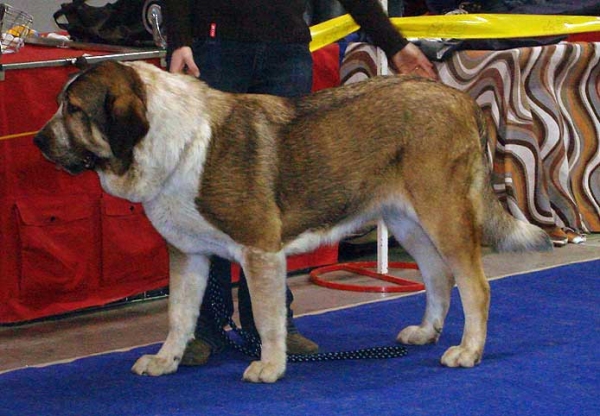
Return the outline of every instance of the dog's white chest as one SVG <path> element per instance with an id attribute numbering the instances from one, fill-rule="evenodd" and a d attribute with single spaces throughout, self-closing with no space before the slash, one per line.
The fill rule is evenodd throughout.
<path id="1" fill-rule="evenodd" d="M 240 248 L 234 243 L 230 237 L 207 222 L 203 216 L 197 210 L 195 202 L 199 185 L 200 172 L 197 167 L 201 165 L 195 160 L 188 161 L 189 167 L 185 164 L 170 177 L 157 197 L 143 204 L 149 219 L 160 234 L 171 244 L 182 252 L 207 255 L 215 255 L 235 261 L 239 261 Z"/>
<path id="2" fill-rule="evenodd" d="M 229 237 L 209 224 L 196 210 L 193 198 L 160 196 L 155 200 L 144 204 L 147 216 L 159 233 L 172 245 L 183 252 L 210 255 L 215 254 L 225 258 L 237 257 L 234 253 L 236 252 Z"/>

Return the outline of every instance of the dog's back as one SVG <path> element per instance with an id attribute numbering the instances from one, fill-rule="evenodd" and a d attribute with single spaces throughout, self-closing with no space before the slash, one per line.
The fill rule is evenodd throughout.
<path id="1" fill-rule="evenodd" d="M 502 209 L 490 187 L 486 149 L 485 125 L 481 111 L 470 97 L 447 86 L 418 77 L 379 77 L 360 83 L 320 92 L 300 99 L 288 100 L 269 97 L 238 95 L 230 117 L 237 121 L 220 127 L 213 136 L 207 162 L 211 168 L 205 174 L 197 204 L 203 214 L 237 240 L 252 245 L 253 236 L 261 236 L 262 241 L 271 241 L 270 246 L 291 243 L 309 229 L 322 236 L 335 229 L 331 240 L 373 218 L 380 216 L 384 206 L 400 208 L 414 218 L 424 218 L 441 210 L 452 211 L 455 197 L 459 206 L 469 199 L 474 205 L 473 222 L 485 231 L 485 237 L 501 249 L 514 248 L 518 238 L 504 244 L 509 229 L 539 229 L 518 223 Z M 222 204 L 223 199 L 244 198 L 243 204 Z M 494 224 L 503 224 L 498 230 Z"/>

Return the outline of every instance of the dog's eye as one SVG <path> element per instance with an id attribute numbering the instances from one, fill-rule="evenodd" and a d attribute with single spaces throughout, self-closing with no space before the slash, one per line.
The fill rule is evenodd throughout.
<path id="1" fill-rule="evenodd" d="M 72 102 L 67 102 L 67 112 L 71 114 L 73 114 L 81 111 L 81 108 L 71 103 Z"/>

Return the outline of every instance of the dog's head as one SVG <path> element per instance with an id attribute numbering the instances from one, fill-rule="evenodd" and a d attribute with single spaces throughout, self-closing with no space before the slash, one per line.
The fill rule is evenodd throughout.
<path id="1" fill-rule="evenodd" d="M 91 67 L 78 74 L 65 85 L 58 98 L 59 107 L 56 113 L 37 134 L 34 138 L 35 145 L 41 150 L 45 157 L 70 173 L 76 175 L 86 170 L 107 169 L 118 175 L 125 174 L 133 161 L 133 148 L 147 133 L 149 126 L 146 116 L 146 97 L 144 85 L 133 68 L 119 63 L 108 61 Z"/>

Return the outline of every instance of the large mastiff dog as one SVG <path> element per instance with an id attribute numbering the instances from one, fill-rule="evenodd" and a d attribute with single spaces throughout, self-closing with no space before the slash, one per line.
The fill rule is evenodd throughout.
<path id="1" fill-rule="evenodd" d="M 296 99 L 225 93 L 210 88 L 204 83 L 190 76 L 170 74 L 149 64 L 105 62 L 82 72 L 66 85 L 59 98 L 60 109 L 35 137 L 35 143 L 47 158 L 74 175 L 90 169 L 97 171 L 104 189 L 115 196 L 142 203 L 148 217 L 170 246 L 169 334 L 158 354 L 142 356 L 132 368 L 136 374 L 159 375 L 176 372 L 185 347 L 192 337 L 207 281 L 210 256 L 216 255 L 241 263 L 247 277 L 257 326 L 262 342 L 262 357 L 247 368 L 243 379 L 255 382 L 274 382 L 283 376 L 286 368 L 285 281 L 286 255 L 305 251 L 336 241 L 370 221 L 381 218 L 398 241 L 417 261 L 427 289 L 427 305 L 421 324 L 404 328 L 396 338 L 403 344 L 425 344 L 437 341 L 443 329 L 453 285 L 457 283 L 465 315 L 464 333 L 460 344 L 447 350 L 440 361 L 448 367 L 470 367 L 480 363 L 485 345 L 490 293 L 482 268 L 480 245 L 484 242 L 500 250 L 546 250 L 552 246 L 543 230 L 515 219 L 506 213 L 492 191 L 485 153 L 485 125 L 476 103 L 466 95 L 435 82 L 416 77 L 382 77 Z"/>

